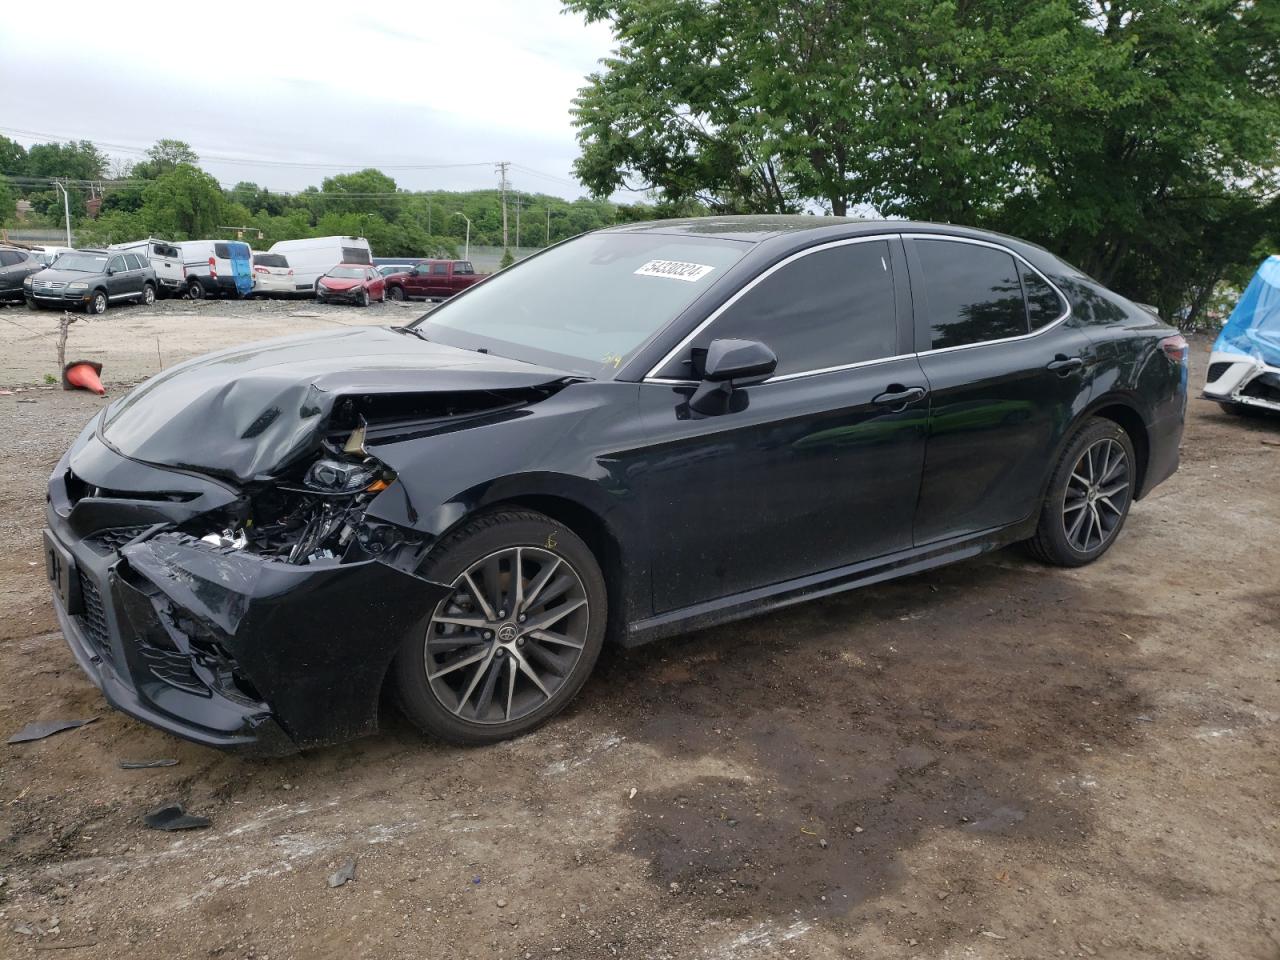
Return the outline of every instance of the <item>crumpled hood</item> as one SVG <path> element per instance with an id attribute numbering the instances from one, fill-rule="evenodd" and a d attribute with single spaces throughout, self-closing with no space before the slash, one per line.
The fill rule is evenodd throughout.
<path id="1" fill-rule="evenodd" d="M 260 342 L 201 356 L 175 366 L 145 382 L 107 408 L 98 433 L 118 453 L 143 462 L 224 477 L 240 483 L 270 475 L 317 447 L 321 431 L 338 398 L 387 394 L 421 394 L 522 389 L 554 383 L 569 376 L 562 371 L 424 341 L 388 328 L 359 327 Z"/>

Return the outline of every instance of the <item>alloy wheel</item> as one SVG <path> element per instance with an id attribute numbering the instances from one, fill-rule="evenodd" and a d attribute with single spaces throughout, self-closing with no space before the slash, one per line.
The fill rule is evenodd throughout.
<path id="1" fill-rule="evenodd" d="M 428 626 L 424 646 L 424 664 L 431 691 L 445 709 L 462 720 L 482 724 L 509 723 L 530 715 L 552 699 L 575 670 L 587 641 L 590 614 L 588 597 L 580 575 L 564 557 L 545 547 L 509 547 L 477 560 L 453 582 L 451 594 L 439 603 Z"/>
<path id="2" fill-rule="evenodd" d="M 105 294 L 99 292 L 94 294 L 91 303 L 91 311 L 93 314 L 100 315 L 105 313 L 107 308 L 107 298 Z"/>
<path id="3" fill-rule="evenodd" d="M 1090 553 L 1099 549 L 1113 537 L 1125 515 L 1131 494 L 1131 474 L 1129 458 L 1123 446 L 1114 439 L 1105 438 L 1095 442 L 1085 449 L 1073 468 L 1068 482 L 1062 511 L 1063 529 L 1072 548 L 1082 553 Z"/>

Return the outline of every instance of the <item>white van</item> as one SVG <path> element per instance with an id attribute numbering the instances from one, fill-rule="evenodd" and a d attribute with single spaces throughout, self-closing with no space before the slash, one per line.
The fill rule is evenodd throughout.
<path id="1" fill-rule="evenodd" d="M 248 296 L 253 289 L 252 252 L 248 244 L 242 241 L 197 240 L 182 242 L 181 247 L 186 274 L 187 296 L 193 300 L 214 296 L 241 298 Z"/>
<path id="2" fill-rule="evenodd" d="M 187 284 L 182 252 L 177 244 L 155 238 L 110 245 L 108 249 L 135 253 L 148 260 L 155 271 L 158 284 L 158 291 L 161 295 L 178 296 L 185 292 Z"/>
<path id="3" fill-rule="evenodd" d="M 366 238 L 345 236 L 326 237 L 281 241 L 272 245 L 267 252 L 285 255 L 294 273 L 295 290 L 300 291 L 313 291 L 319 278 L 339 263 L 372 265 L 372 251 Z"/>

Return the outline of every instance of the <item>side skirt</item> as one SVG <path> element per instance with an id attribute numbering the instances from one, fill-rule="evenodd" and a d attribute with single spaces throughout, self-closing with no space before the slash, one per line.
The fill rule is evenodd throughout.
<path id="1" fill-rule="evenodd" d="M 623 647 L 632 648 L 661 638 L 714 626 L 846 591 L 914 574 L 986 553 L 1028 538 L 1034 534 L 1039 510 L 1027 519 L 1013 525 L 913 548 L 887 556 L 689 606 L 632 622 L 620 640 Z"/>

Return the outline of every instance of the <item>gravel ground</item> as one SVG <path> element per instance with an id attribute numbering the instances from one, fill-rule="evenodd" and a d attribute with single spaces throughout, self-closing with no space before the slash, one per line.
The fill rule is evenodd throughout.
<path id="1" fill-rule="evenodd" d="M 1280 424 L 1231 419 L 1205 400 L 1192 401 L 1181 472 L 1134 509 L 1122 538 L 1102 562 L 1074 571 L 1041 568 L 1014 550 L 604 659 L 576 705 L 545 729 L 508 745 L 468 751 L 426 742 L 391 712 L 380 736 L 282 761 L 249 761 L 180 742 L 111 711 L 77 668 L 56 631 L 38 547 L 45 475 L 100 400 L 87 395 L 37 390 L 0 399 L 6 453 L 0 471 L 0 727 L 6 735 L 33 720 L 97 716 L 94 724 L 35 743 L 0 748 L 0 955 L 161 958 L 770 958 L 1278 958 L 1280 950 Z M 142 829 L 142 812 L 173 799 L 214 821 L 211 829 L 173 836 Z M 165 769 L 121 771 L 119 760 L 177 759 Z M 351 859 L 355 880 L 332 889 L 326 879 Z M 1199 384 L 1208 344 L 1198 342 L 1192 383 Z"/>
<path id="2" fill-rule="evenodd" d="M 269 300 L 162 300 L 149 307 L 131 304 L 115 305 L 99 318 L 79 313 L 68 337 L 67 360 L 88 359 L 103 363 L 102 381 L 107 385 L 136 383 L 177 362 L 230 345 L 330 328 L 335 324 L 354 325 L 370 324 L 401 325 L 422 314 L 432 306 L 421 302 L 375 303 L 366 308 L 322 304 L 306 299 Z M 10 388 L 40 384 L 59 375 L 56 343 L 61 312 L 0 305 L 0 387 Z"/>

